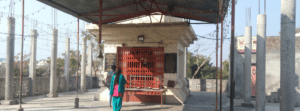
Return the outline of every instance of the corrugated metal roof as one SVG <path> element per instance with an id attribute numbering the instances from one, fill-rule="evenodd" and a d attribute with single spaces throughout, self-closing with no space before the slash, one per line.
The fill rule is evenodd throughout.
<path id="1" fill-rule="evenodd" d="M 172 16 L 177 17 L 213 23 L 216 23 L 216 19 L 217 15 L 221 10 L 221 9 L 217 7 L 223 7 L 225 13 L 227 10 L 229 0 L 108 0 L 103 0 L 102 15 L 102 23 L 110 23 L 118 21 L 132 18 L 143 15 L 149 15 L 149 13 L 158 12 Z M 37 0 L 55 8 L 66 13 L 67 13 L 76 17 L 81 15 L 81 16 L 86 14 L 93 13 L 92 15 L 98 15 L 99 7 L 99 0 Z M 85 21 L 92 23 L 98 23 L 99 19 L 99 16 L 87 16 L 79 18 Z M 218 5 L 218 1 L 219 1 L 220 6 Z M 120 15 L 122 16 L 115 16 Z"/>

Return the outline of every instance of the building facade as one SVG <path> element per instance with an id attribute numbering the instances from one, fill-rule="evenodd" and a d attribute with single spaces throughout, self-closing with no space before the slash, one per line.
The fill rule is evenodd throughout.
<path id="1" fill-rule="evenodd" d="M 267 98 L 269 100 L 271 96 L 275 96 L 272 94 L 279 94 L 280 86 L 280 36 L 268 36 L 266 39 L 266 81 L 265 86 L 266 90 L 265 90 Z M 243 78 L 244 72 L 244 56 L 245 58 L 243 51 L 243 38 L 245 37 L 236 37 L 235 39 L 234 62 L 234 67 L 235 89 L 235 98 L 243 98 L 244 82 L 242 78 Z M 299 37 L 296 33 L 295 43 L 296 41 L 295 50 L 295 73 L 295 88 L 298 89 L 300 84 L 299 85 L 300 69 L 300 35 Z M 253 67 L 256 67 L 256 37 L 252 37 L 252 43 L 254 47 L 252 50 L 251 62 Z M 256 77 L 255 68 L 252 68 L 251 76 L 252 82 L 252 88 L 254 92 L 253 92 L 252 96 L 255 96 L 255 91 Z"/>
<path id="2" fill-rule="evenodd" d="M 104 68 L 103 73 L 104 79 L 110 69 L 111 65 L 117 65 L 117 68 L 122 69 L 128 83 L 128 88 L 145 88 L 149 87 L 154 89 L 163 87 L 166 89 L 164 99 L 165 103 L 183 103 L 189 95 L 189 90 L 187 87 L 188 82 L 186 80 L 186 62 L 187 48 L 195 40 L 197 40 L 195 33 L 190 25 L 182 19 L 163 16 L 161 22 L 159 21 L 162 16 L 151 16 L 151 21 L 149 16 L 141 17 L 131 20 L 119 22 L 115 24 L 110 24 L 102 25 L 102 38 L 104 41 Z M 129 101 L 148 102 L 160 102 L 160 96 L 150 95 L 152 96 L 141 96 L 135 95 L 129 97 Z M 98 35 L 98 26 L 94 25 L 87 25 L 85 28 L 95 35 Z M 100 100 L 106 100 L 108 92 L 107 90 L 101 90 L 98 95 Z M 152 101 L 148 101 L 152 98 L 157 98 Z M 138 82 L 145 82 L 146 84 L 141 84 Z"/>

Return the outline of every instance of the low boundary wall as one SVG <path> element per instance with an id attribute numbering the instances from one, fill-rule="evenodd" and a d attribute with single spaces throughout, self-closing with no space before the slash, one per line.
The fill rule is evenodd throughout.
<path id="1" fill-rule="evenodd" d="M 36 90 L 35 95 L 45 95 L 49 93 L 50 87 L 50 78 L 48 77 L 36 77 L 36 87 L 35 85 Z M 22 89 L 22 96 L 25 97 L 29 96 L 29 86 L 31 79 L 28 77 L 23 77 L 22 84 L 23 84 Z M 65 92 L 66 85 L 65 84 L 65 78 L 63 77 L 58 77 L 57 82 L 57 93 L 61 92 Z M 19 84 L 20 78 L 14 78 L 13 88 L 11 89 L 13 94 L 14 99 L 19 97 Z M 0 78 L 0 100 L 3 100 L 5 95 L 5 78 Z M 75 91 L 76 89 L 76 76 L 70 76 L 69 81 L 69 91 Z M 92 77 L 93 83 L 92 88 L 100 88 L 99 85 L 99 78 L 97 77 Z M 86 77 L 87 86 L 85 87 L 89 88 L 88 87 L 91 83 L 91 81 L 89 81 L 89 76 Z M 80 90 L 80 76 L 78 76 L 78 87 Z"/>
<path id="2" fill-rule="evenodd" d="M 199 91 L 214 92 L 216 91 L 216 80 L 214 79 L 188 79 L 189 81 L 189 89 L 192 91 Z M 225 92 L 227 89 L 227 81 L 229 80 L 222 80 L 222 92 Z M 218 78 L 218 93 L 220 89 L 220 81 Z"/>

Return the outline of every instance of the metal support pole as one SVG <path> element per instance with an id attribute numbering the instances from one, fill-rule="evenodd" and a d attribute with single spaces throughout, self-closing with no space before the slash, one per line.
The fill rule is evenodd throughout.
<path id="1" fill-rule="evenodd" d="M 99 41 L 98 42 L 100 46 L 101 42 L 102 36 L 101 38 L 102 30 L 102 0 L 99 0 Z"/>
<path id="2" fill-rule="evenodd" d="M 266 14 L 266 0 L 264 0 L 264 14 Z"/>
<path id="3" fill-rule="evenodd" d="M 235 22 L 235 0 L 232 0 L 232 10 L 231 14 L 232 12 L 231 16 L 232 14 L 231 21 L 231 39 L 230 54 L 230 111 L 233 111 L 233 101 L 234 103 L 233 97 L 234 95 L 233 94 L 234 90 L 233 90 L 235 86 L 234 85 L 234 78 L 233 76 L 234 72 L 233 68 L 234 70 L 233 66 L 234 68 L 234 43 L 235 45 L 234 41 L 234 37 L 235 27 L 234 28 Z"/>
<path id="4" fill-rule="evenodd" d="M 220 111 L 222 111 L 222 59 L 223 45 L 223 16 L 222 14 L 221 28 L 221 46 L 220 51 L 221 49 L 220 56 Z"/>
<path id="5" fill-rule="evenodd" d="M 99 58 L 103 58 L 103 54 L 101 44 L 102 36 L 101 38 L 102 32 L 102 0 L 99 0 L 99 25 L 98 23 L 99 31 L 99 39 L 98 43 L 100 50 L 98 57 Z"/>
<path id="6" fill-rule="evenodd" d="M 19 107 L 18 111 L 23 111 L 22 104 L 21 106 L 22 102 L 22 80 L 23 66 L 23 51 L 24 37 L 24 0 L 22 0 L 22 33 L 21 48 L 21 54 L 20 69 L 20 79 L 19 83 L 20 81 L 19 92 Z"/>
<path id="7" fill-rule="evenodd" d="M 258 0 L 258 14 L 260 14 L 260 0 Z"/>
<path id="8" fill-rule="evenodd" d="M 79 108 L 79 104 L 78 91 L 78 73 L 79 65 L 78 67 L 79 63 L 79 15 L 78 18 L 77 23 L 78 21 L 77 28 L 77 63 L 76 78 L 76 93 L 75 104 L 74 108 Z"/>
<path id="9" fill-rule="evenodd" d="M 219 30 L 218 25 L 219 20 L 217 17 L 217 22 L 216 33 L 216 111 L 218 108 L 218 92 L 217 94 L 218 88 L 218 77 L 217 79 L 218 75 L 218 66 L 217 68 L 218 64 L 218 28 Z M 217 15 L 218 18 L 220 16 Z"/>

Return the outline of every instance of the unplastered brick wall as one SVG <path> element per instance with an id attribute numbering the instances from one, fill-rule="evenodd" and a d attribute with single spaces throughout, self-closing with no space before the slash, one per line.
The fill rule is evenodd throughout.
<path id="1" fill-rule="evenodd" d="M 216 91 L 216 80 L 214 79 L 188 79 L 189 81 L 189 89 L 192 91 L 199 91 L 214 92 Z M 225 92 L 227 87 L 227 81 L 229 80 L 222 80 L 222 92 Z M 220 80 L 218 80 L 218 93 L 220 89 Z"/>
<path id="2" fill-rule="evenodd" d="M 267 96 L 271 95 L 272 92 L 277 92 L 277 91 L 280 87 L 280 40 L 280 36 L 268 36 L 266 39 L 266 94 Z M 244 54 L 238 53 L 236 48 L 235 50 L 235 66 L 234 64 L 235 72 L 235 78 L 243 78 L 243 73 L 244 75 L 243 68 Z M 296 35 L 295 42 L 295 77 L 297 80 L 300 76 L 300 49 L 300 37 Z M 243 80 L 241 79 L 236 79 L 235 96 L 237 98 L 242 98 L 243 90 Z M 256 60 L 256 54 L 252 54 L 252 60 Z M 256 62 L 251 62 L 254 63 Z"/>
<path id="3" fill-rule="evenodd" d="M 280 42 L 280 36 L 268 36 L 266 39 L 266 47 L 267 51 L 269 49 L 280 49 L 280 44 L 281 40 Z M 295 39 L 295 47 L 296 49 L 300 49 L 300 36 L 296 36 Z"/>

